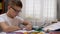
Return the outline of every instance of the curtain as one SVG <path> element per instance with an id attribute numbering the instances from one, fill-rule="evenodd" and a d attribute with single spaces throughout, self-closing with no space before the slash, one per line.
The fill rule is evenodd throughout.
<path id="1" fill-rule="evenodd" d="M 23 5 L 22 12 L 23 13 L 19 13 L 19 16 L 23 16 L 22 17 L 29 20 L 30 22 L 31 20 L 32 25 L 37 26 L 41 26 L 39 27 L 43 26 L 46 26 L 50 24 L 51 24 L 52 21 L 56 21 L 57 19 L 57 6 L 56 8 L 57 4 L 57 0 L 22 0 Z"/>

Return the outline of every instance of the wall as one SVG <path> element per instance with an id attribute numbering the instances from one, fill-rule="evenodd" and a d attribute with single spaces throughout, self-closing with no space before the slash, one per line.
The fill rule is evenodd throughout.
<path id="1" fill-rule="evenodd" d="M 57 17 L 60 22 L 60 0 L 57 0 Z"/>

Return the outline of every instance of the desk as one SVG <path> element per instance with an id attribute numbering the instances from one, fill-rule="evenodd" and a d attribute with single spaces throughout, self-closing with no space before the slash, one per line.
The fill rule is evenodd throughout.
<path id="1" fill-rule="evenodd" d="M 37 32 L 33 30 L 31 31 L 19 30 L 18 31 L 10 32 L 12 33 L 1 32 L 0 34 L 13 34 L 20 33 L 23 32 L 21 33 L 28 32 Z M 49 33 L 45 33 L 43 34 L 47 34 Z"/>

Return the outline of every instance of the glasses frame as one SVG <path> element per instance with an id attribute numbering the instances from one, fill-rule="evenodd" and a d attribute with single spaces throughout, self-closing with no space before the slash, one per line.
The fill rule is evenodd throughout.
<path id="1" fill-rule="evenodd" d="M 19 13 L 20 11 L 21 13 L 21 10 L 17 10 L 12 7 L 11 7 L 14 11 Z"/>

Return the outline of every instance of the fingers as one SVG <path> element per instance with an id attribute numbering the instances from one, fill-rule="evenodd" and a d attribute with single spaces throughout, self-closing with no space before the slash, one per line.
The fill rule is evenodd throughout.
<path id="1" fill-rule="evenodd" d="M 31 25 L 27 25 L 26 28 L 26 30 L 32 30 L 32 26 Z"/>

